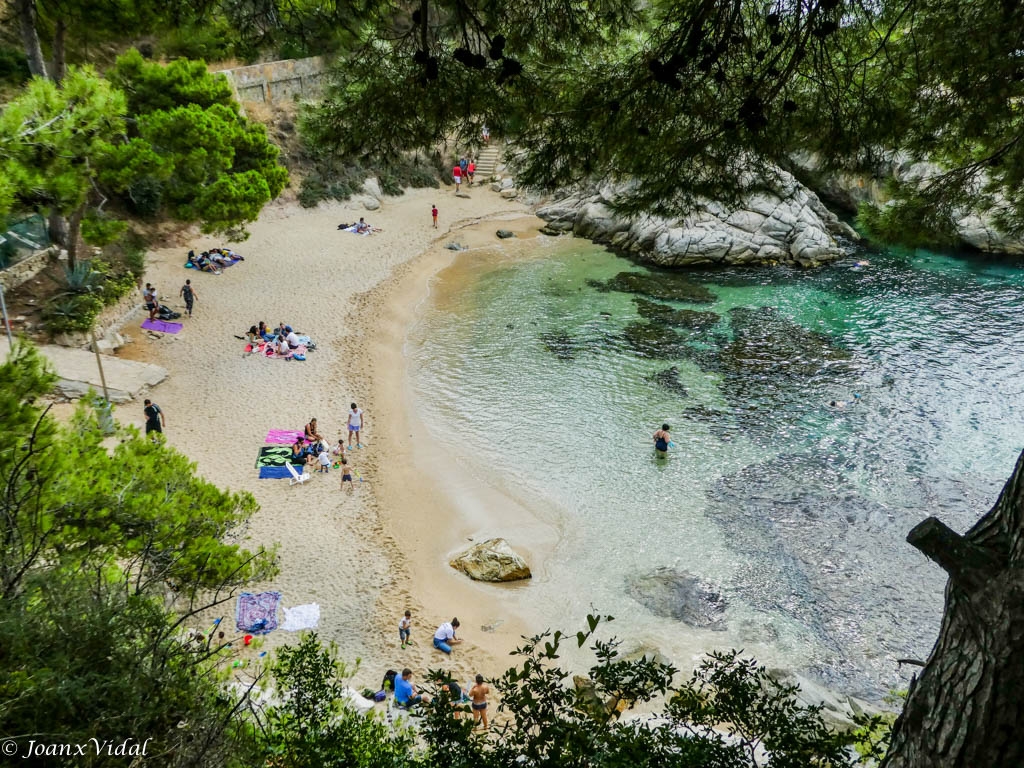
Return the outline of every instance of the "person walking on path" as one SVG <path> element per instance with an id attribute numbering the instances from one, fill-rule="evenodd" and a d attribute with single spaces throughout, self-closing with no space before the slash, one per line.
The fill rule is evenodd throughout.
<path id="1" fill-rule="evenodd" d="M 486 125 L 482 125 L 481 132 L 481 136 L 482 140 L 485 145 L 489 144 L 490 138 L 490 133 L 489 129 Z"/>
<path id="2" fill-rule="evenodd" d="M 358 408 L 357 404 L 352 402 L 350 412 L 348 418 L 348 425 L 349 437 L 348 446 L 351 450 L 353 437 L 356 439 L 356 448 L 364 448 L 360 441 L 360 434 L 362 429 L 364 416 L 362 410 Z"/>
<path id="3" fill-rule="evenodd" d="M 184 299 L 188 316 L 192 318 L 193 310 L 193 304 L 197 296 L 194 289 L 191 285 L 190 279 L 187 279 L 180 290 L 179 295 Z"/>
<path id="4" fill-rule="evenodd" d="M 432 210 L 433 228 L 438 228 L 438 210 L 436 204 L 432 204 Z"/>
<path id="5" fill-rule="evenodd" d="M 458 618 L 454 618 L 449 622 L 442 623 L 435 632 L 433 640 L 433 644 L 435 648 L 442 651 L 447 654 L 451 654 L 452 649 L 451 646 L 462 642 L 462 640 L 455 637 L 455 632 L 460 625 Z"/>
<path id="6" fill-rule="evenodd" d="M 461 189 L 462 174 L 461 168 L 457 163 L 453 168 L 452 172 L 455 185 L 455 190 L 457 195 Z"/>
<path id="7" fill-rule="evenodd" d="M 406 610 L 399 623 L 399 631 L 402 649 L 405 649 L 407 645 L 411 642 L 410 638 L 412 622 L 410 610 Z"/>
<path id="8" fill-rule="evenodd" d="M 146 417 L 145 430 L 145 434 L 148 435 L 152 432 L 163 433 L 163 428 L 166 424 L 164 415 L 159 406 L 154 403 L 149 399 L 144 399 L 144 413 Z"/>
<path id="9" fill-rule="evenodd" d="M 159 309 L 156 288 L 149 283 L 146 284 L 143 295 L 145 307 L 149 312 L 149 320 L 154 320 Z"/>
<path id="10" fill-rule="evenodd" d="M 469 695 L 472 701 L 471 706 L 474 719 L 474 728 L 477 723 L 482 721 L 482 725 L 485 730 L 489 728 L 487 712 L 487 695 L 490 691 L 481 674 L 477 674 L 475 678 L 475 683 L 469 691 Z"/>
<path id="11" fill-rule="evenodd" d="M 470 157 L 467 164 L 466 173 L 468 177 L 468 184 L 471 188 L 473 185 L 475 173 L 475 164 L 472 157 Z"/>

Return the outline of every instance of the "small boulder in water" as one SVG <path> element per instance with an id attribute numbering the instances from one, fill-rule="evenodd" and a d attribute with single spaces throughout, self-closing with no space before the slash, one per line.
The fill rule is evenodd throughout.
<path id="1" fill-rule="evenodd" d="M 688 388 L 679 380 L 679 370 L 677 366 L 671 366 L 671 367 L 655 373 L 649 376 L 648 380 L 679 396 L 688 396 Z"/>
<path id="2" fill-rule="evenodd" d="M 532 578 L 532 574 L 524 559 L 510 547 L 506 540 L 499 538 L 493 538 L 477 544 L 463 551 L 450 561 L 450 566 L 461 571 L 474 580 L 493 582 L 505 582 Z"/>
<path id="3" fill-rule="evenodd" d="M 500 239 L 507 239 L 515 237 L 515 233 L 510 230 L 504 229 L 500 229 L 496 231 L 496 236 Z"/>
<path id="4" fill-rule="evenodd" d="M 450 242 L 444 247 L 450 250 L 457 251 L 467 250 L 467 247 L 459 243 L 455 242 Z"/>
<path id="5" fill-rule="evenodd" d="M 575 359 L 577 347 L 577 343 L 574 338 L 564 331 L 554 331 L 541 334 L 540 339 L 546 349 L 556 356 L 559 360 L 566 361 L 571 361 Z"/>

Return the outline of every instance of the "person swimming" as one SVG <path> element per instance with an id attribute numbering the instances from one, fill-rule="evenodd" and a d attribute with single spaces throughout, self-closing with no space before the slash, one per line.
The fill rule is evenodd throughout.
<path id="1" fill-rule="evenodd" d="M 671 442 L 670 433 L 671 426 L 665 422 L 660 429 L 654 433 L 653 437 L 655 450 L 661 454 L 666 454 Z"/>

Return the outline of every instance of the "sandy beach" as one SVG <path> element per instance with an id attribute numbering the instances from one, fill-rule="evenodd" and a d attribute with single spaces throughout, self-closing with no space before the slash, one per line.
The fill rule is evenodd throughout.
<path id="1" fill-rule="evenodd" d="M 458 470 L 435 451 L 411 408 L 403 352 L 407 330 L 435 275 L 457 256 L 443 246 L 454 240 L 474 250 L 503 247 L 493 231 L 505 227 L 530 238 L 542 224 L 522 206 L 482 187 L 457 197 L 449 190 L 417 190 L 387 201 L 374 213 L 335 203 L 307 211 L 292 203 L 269 206 L 250 229 L 251 238 L 232 247 L 246 259 L 217 276 L 183 269 L 186 253 L 223 243 L 203 235 L 148 253 L 146 281 L 154 283 L 164 303 L 183 311 L 178 289 L 190 278 L 197 294 L 194 318 L 182 317 L 183 332 L 153 340 L 133 322 L 122 331 L 134 340 L 120 355 L 163 365 L 171 375 L 149 395 L 166 413 L 168 442 L 195 461 L 199 473 L 219 486 L 253 493 L 260 506 L 247 531 L 250 545 L 278 545 L 280 575 L 256 588 L 280 590 L 283 605 L 320 604 L 320 637 L 337 642 L 342 660 L 361 663 L 354 679 L 358 687 L 376 687 L 384 670 L 409 666 L 422 676 L 428 668 L 445 667 L 462 680 L 478 671 L 490 676 L 503 671 L 521 633 L 533 630 L 500 607 L 501 590 L 526 588 L 475 584 L 447 566 L 447 556 L 471 537 L 506 534 L 513 526 L 530 559 L 542 562 L 544 546 L 555 535 L 522 507 L 470 481 L 458 483 Z M 340 473 L 316 474 L 303 486 L 256 478 L 255 458 L 269 429 L 297 429 L 316 416 L 322 435 L 333 443 L 344 434 L 349 404 L 355 400 L 366 411 L 365 449 L 354 451 L 350 460 L 363 479 L 349 492 L 340 490 Z M 247 357 L 237 336 L 261 319 L 273 326 L 282 321 L 311 336 L 318 345 L 305 362 Z M 432 648 L 430 638 L 436 625 L 459 615 L 465 640 L 449 660 Z M 413 612 L 415 644 L 403 651 L 397 642 L 397 621 L 406 607 Z M 367 238 L 337 230 L 337 225 L 361 217 L 383 230 Z M 119 420 L 143 426 L 141 402 L 118 408 Z M 267 636 L 263 649 L 294 641 L 298 635 L 278 630 Z M 430 207 L 438 203 L 441 227 L 431 228 Z M 223 611 L 233 629 L 233 603 Z"/>

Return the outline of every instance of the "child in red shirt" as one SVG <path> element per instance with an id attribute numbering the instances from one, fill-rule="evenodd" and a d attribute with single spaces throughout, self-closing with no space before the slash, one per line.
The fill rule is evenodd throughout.
<path id="1" fill-rule="evenodd" d="M 432 205 L 433 228 L 437 228 L 438 212 L 436 205 Z"/>

